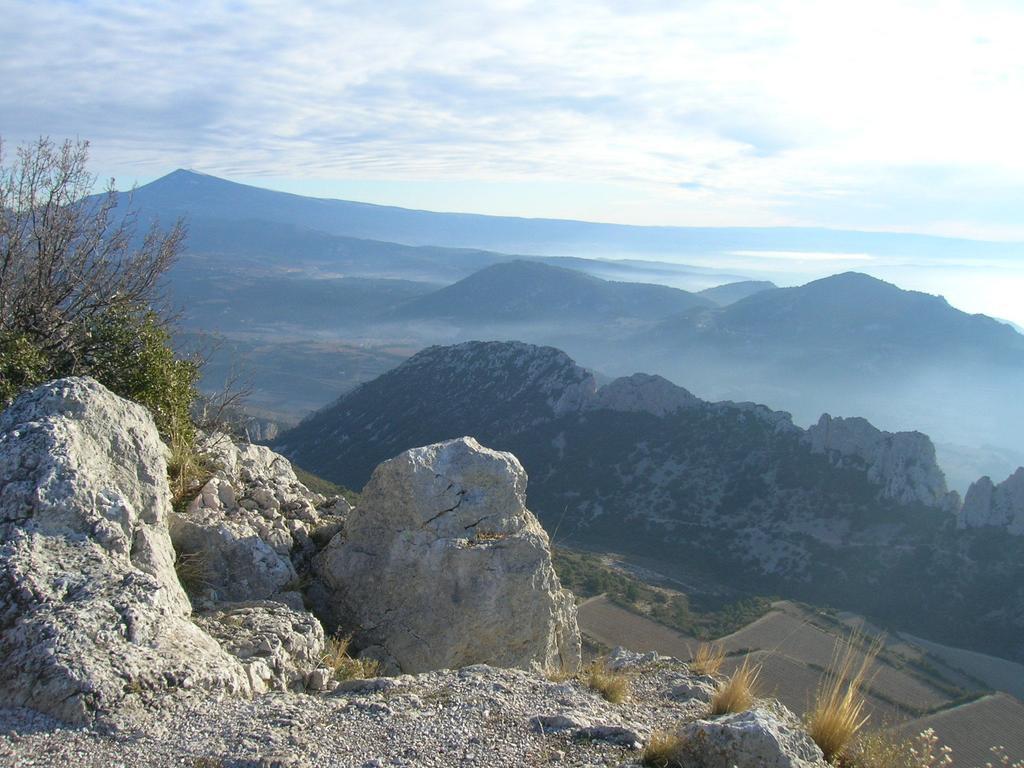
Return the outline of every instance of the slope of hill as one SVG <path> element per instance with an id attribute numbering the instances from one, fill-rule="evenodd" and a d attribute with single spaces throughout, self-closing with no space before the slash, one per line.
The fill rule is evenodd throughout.
<path id="1" fill-rule="evenodd" d="M 276 445 L 303 467 L 353 488 L 361 487 L 375 463 L 413 445 L 471 433 L 492 447 L 514 451 L 529 472 L 531 503 L 548 526 L 577 542 L 684 563 L 733 586 L 792 595 L 872 614 L 941 640 L 1019 658 L 1024 657 L 1020 637 L 1024 615 L 1024 539 L 990 529 L 957 532 L 949 501 L 931 491 L 932 504 L 899 502 L 916 496 L 901 491 L 917 477 L 941 477 L 927 449 L 894 463 L 891 454 L 860 454 L 847 460 L 831 451 L 816 452 L 811 438 L 784 414 L 751 404 L 707 403 L 682 395 L 675 408 L 664 408 L 664 393 L 637 381 L 637 392 L 658 392 L 656 402 L 617 395 L 618 410 L 602 400 L 593 377 L 557 350 L 520 344 L 473 343 L 426 350 L 377 380 L 361 386 L 279 438 Z M 872 471 L 880 466 L 901 474 L 895 485 Z M 931 460 L 931 470 L 917 471 Z"/>
<path id="2" fill-rule="evenodd" d="M 764 291 L 773 290 L 779 288 L 771 281 L 739 281 L 716 286 L 699 291 L 699 295 L 712 300 L 716 305 L 726 306 L 753 295 Z"/>
<path id="3" fill-rule="evenodd" d="M 530 261 L 514 261 L 485 268 L 454 284 L 406 303 L 394 313 L 396 317 L 445 320 L 457 323 L 524 323 L 557 321 L 566 322 L 604 322 L 625 319 L 648 320 L 662 318 L 696 307 L 713 306 L 710 301 L 695 294 L 664 286 L 638 283 L 606 281 L 577 271 Z"/>
<path id="4" fill-rule="evenodd" d="M 696 318 L 691 314 L 665 321 L 661 332 L 681 347 L 692 341 L 726 349 L 736 346 L 766 356 L 782 353 L 810 358 L 845 358 L 861 366 L 888 358 L 893 362 L 904 361 L 908 355 L 919 358 L 952 353 L 969 353 L 998 362 L 1024 362 L 1024 338 L 1005 325 L 984 315 L 969 315 L 950 306 L 942 297 L 906 290 L 864 274 L 848 272 L 808 283 L 803 286 L 758 292 L 720 309 L 712 309 Z"/>

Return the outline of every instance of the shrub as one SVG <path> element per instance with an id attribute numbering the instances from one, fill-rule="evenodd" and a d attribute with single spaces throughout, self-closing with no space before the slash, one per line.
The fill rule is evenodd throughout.
<path id="1" fill-rule="evenodd" d="M 856 633 L 844 642 L 837 642 L 833 657 L 818 689 L 814 703 L 807 716 L 807 731 L 821 749 L 826 759 L 832 761 L 840 758 L 869 718 L 863 712 L 865 704 L 863 689 L 868 681 L 870 671 L 881 648 L 880 641 L 876 641 L 864 652 L 860 652 L 861 634 Z"/>
<path id="2" fill-rule="evenodd" d="M 630 680 L 624 673 L 609 669 L 604 661 L 595 661 L 589 666 L 586 678 L 587 687 L 600 693 L 604 699 L 614 704 L 622 703 L 630 694 Z"/>
<path id="3" fill-rule="evenodd" d="M 380 665 L 377 660 L 369 659 L 357 659 L 350 656 L 348 652 L 351 641 L 351 636 L 336 636 L 327 638 L 325 645 L 325 652 L 322 658 L 324 665 L 333 671 L 335 679 L 340 680 L 371 678 L 377 676 Z"/>
<path id="4" fill-rule="evenodd" d="M 716 675 L 720 670 L 725 657 L 725 648 L 717 644 L 701 643 L 689 665 L 691 671 L 700 675 Z"/>
<path id="5" fill-rule="evenodd" d="M 47 365 L 46 356 L 34 346 L 26 335 L 9 333 L 0 335 L 0 407 L 8 403 L 20 392 L 38 384 L 45 380 Z"/>
<path id="6" fill-rule="evenodd" d="M 751 665 L 749 656 L 747 656 L 733 674 L 719 685 L 711 701 L 710 715 L 714 717 L 730 713 L 735 713 L 748 710 L 753 704 L 756 696 L 756 689 L 761 665 Z"/>
<path id="7" fill-rule="evenodd" d="M 651 768 L 683 768 L 682 755 L 683 740 L 678 734 L 666 731 L 654 731 L 644 748 L 641 757 L 642 764 Z"/>

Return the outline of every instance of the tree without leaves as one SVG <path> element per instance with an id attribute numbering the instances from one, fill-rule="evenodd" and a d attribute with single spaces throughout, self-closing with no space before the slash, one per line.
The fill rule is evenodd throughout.
<path id="1" fill-rule="evenodd" d="M 91 196 L 97 178 L 87 170 L 88 141 L 66 141 L 59 146 L 47 137 L 18 148 L 13 162 L 7 166 L 0 141 L 0 334 L 12 338 L 23 338 L 52 359 L 71 355 L 70 371 L 76 372 L 78 360 L 89 354 L 88 323 L 110 312 L 139 312 L 158 300 L 158 281 L 180 252 L 185 230 L 180 220 L 165 232 L 155 222 L 143 236 L 136 237 L 136 213 L 118 211 L 118 198 L 112 179 L 102 194 Z"/>

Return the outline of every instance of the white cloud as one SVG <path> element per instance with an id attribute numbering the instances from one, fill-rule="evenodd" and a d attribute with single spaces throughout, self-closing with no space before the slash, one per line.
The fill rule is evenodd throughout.
<path id="1" fill-rule="evenodd" d="M 1024 130 L 1024 13 L 1015 2 L 814 2 L 802 0 L 669 3 L 494 1 L 287 3 L 282 2 L 144 3 L 5 0 L 5 24 L 0 39 L 0 132 L 14 142 L 42 133 L 90 137 L 102 166 L 147 177 L 183 165 L 240 177 L 560 183 L 614 187 L 615 208 L 580 209 L 586 200 L 539 212 L 525 198 L 517 212 L 651 223 L 815 224 L 943 231 L 946 226 L 977 233 L 1024 233 L 1011 202 L 1024 181 L 1024 155 L 1017 147 Z M 944 173 L 941 184 L 916 183 L 913 200 L 894 183 L 923 171 Z M 955 208 L 968 193 L 983 196 L 965 217 Z"/>

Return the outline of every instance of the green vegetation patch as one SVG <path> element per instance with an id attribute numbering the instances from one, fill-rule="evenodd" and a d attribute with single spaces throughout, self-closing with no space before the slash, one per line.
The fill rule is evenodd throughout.
<path id="1" fill-rule="evenodd" d="M 557 547 L 553 553 L 554 565 L 562 585 L 581 598 L 605 594 L 617 605 L 698 639 L 715 639 L 734 632 L 767 613 L 771 607 L 771 599 L 764 597 L 749 597 L 734 602 L 717 605 L 696 605 L 686 594 L 650 585 L 633 576 L 607 564 L 598 555 Z"/>

